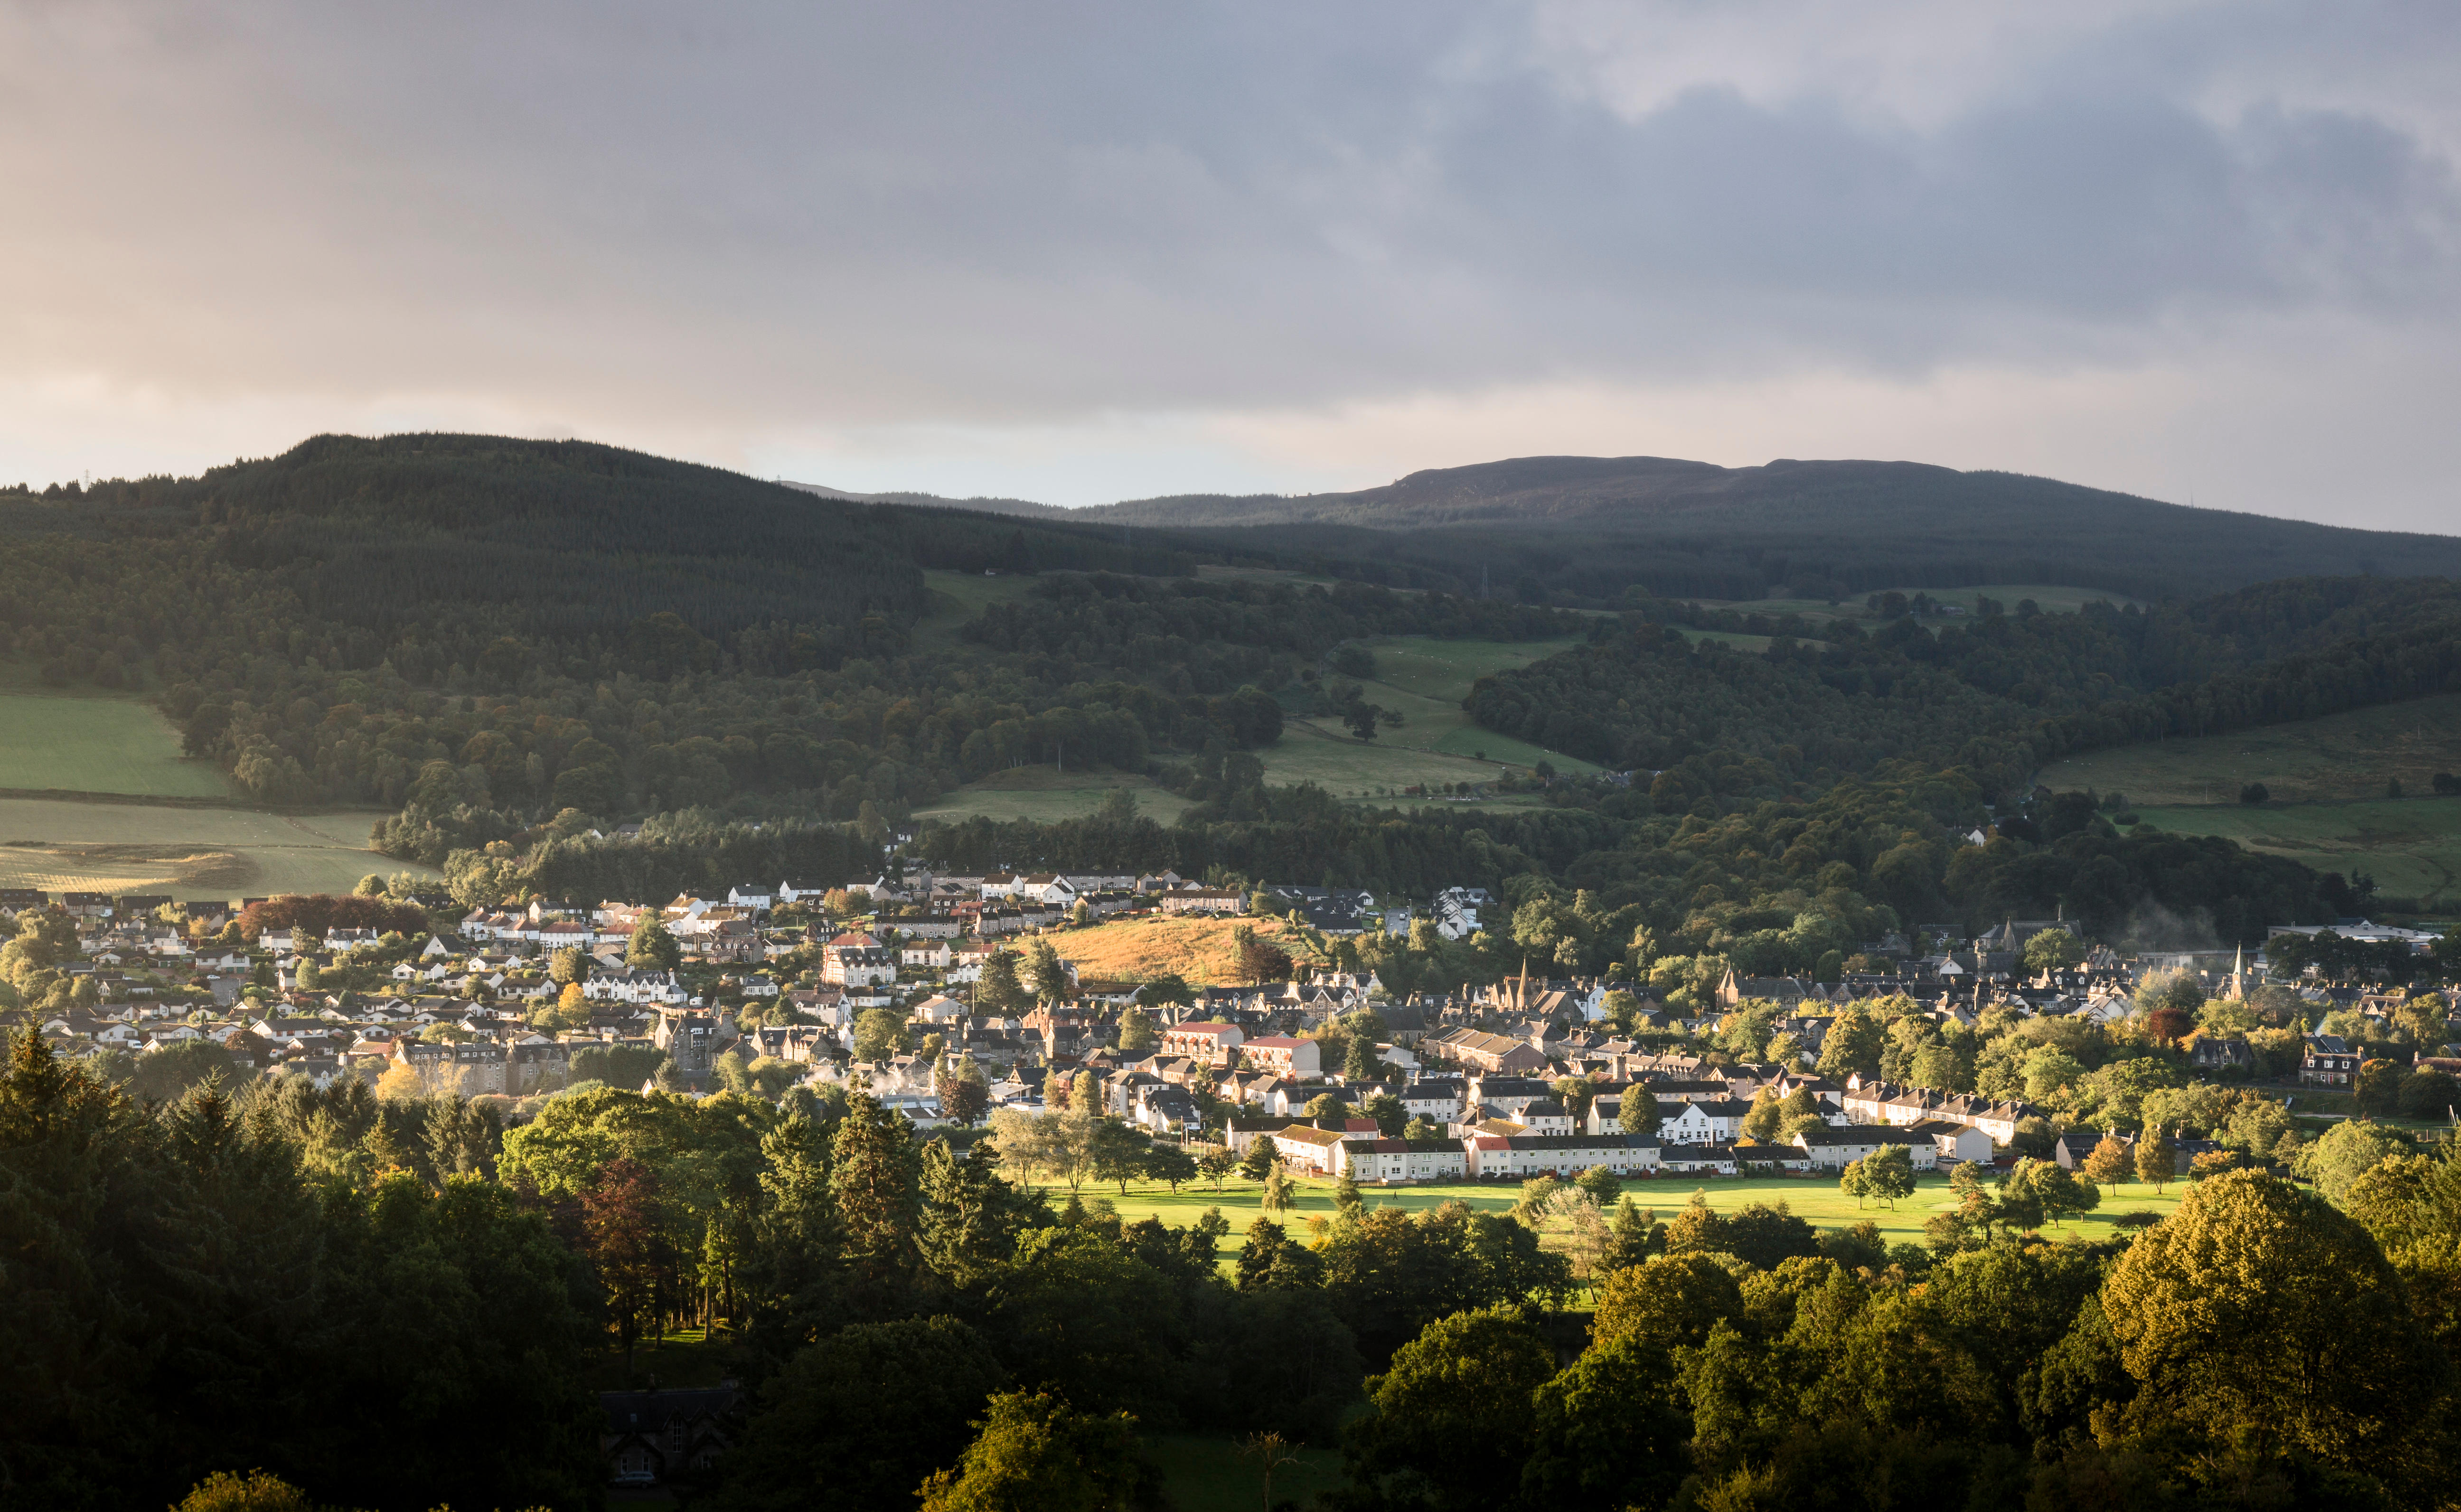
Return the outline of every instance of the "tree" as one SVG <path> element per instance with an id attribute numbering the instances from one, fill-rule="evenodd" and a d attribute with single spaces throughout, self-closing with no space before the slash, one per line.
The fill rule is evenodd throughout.
<path id="1" fill-rule="evenodd" d="M 977 1012 L 1002 1016 L 1012 1015 L 1031 1001 L 1031 996 L 1019 979 L 1016 955 L 1002 948 L 996 951 L 983 964 L 973 996 L 974 1007 Z"/>
<path id="2" fill-rule="evenodd" d="M 911 1242 L 915 1229 L 919 1158 L 911 1140 L 911 1123 L 903 1114 L 884 1109 L 871 1095 L 853 1093 L 832 1139 L 830 1188 L 848 1250 L 857 1255 L 887 1257 L 901 1254 Z"/>
<path id="3" fill-rule="evenodd" d="M 2297 1173 L 2314 1182 L 2318 1191 L 2329 1201 L 2341 1202 L 2364 1175 L 2389 1159 L 2409 1153 L 2409 1143 L 2396 1131 L 2365 1119 L 2349 1119 L 2336 1124 L 2298 1157 Z"/>
<path id="4" fill-rule="evenodd" d="M 304 1491 L 259 1468 L 244 1476 L 218 1471 L 197 1484 L 172 1512 L 323 1512 Z"/>
<path id="5" fill-rule="evenodd" d="M 2065 928 L 2045 928 L 2031 936 L 2022 948 L 2022 964 L 2028 972 L 2036 974 L 2071 969 L 2085 959 L 2085 946 L 2077 936 Z"/>
<path id="6" fill-rule="evenodd" d="M 294 980 L 297 990 L 304 993 L 319 990 L 322 969 L 312 957 L 302 957 L 297 964 Z"/>
<path id="7" fill-rule="evenodd" d="M 1667 1503 L 1685 1473 L 1684 1444 L 1691 1436 L 1691 1421 L 1672 1406 L 1680 1389 L 1665 1353 L 1628 1338 L 1592 1348 L 1535 1392 L 1531 1453 L 1521 1473 L 1522 1505 L 1551 1507 L 1658 1507 Z"/>
<path id="8" fill-rule="evenodd" d="M 907 1024 L 904 1016 L 889 1009 L 869 1009 L 858 1015 L 853 1037 L 852 1054 L 858 1060 L 880 1063 L 905 1051 L 908 1045 Z"/>
<path id="9" fill-rule="evenodd" d="M 1288 1212 L 1295 1204 L 1292 1182 L 1283 1168 L 1277 1161 L 1265 1174 L 1261 1204 L 1265 1211 L 1271 1213 Z"/>
<path id="10" fill-rule="evenodd" d="M 2268 788 L 2262 782 L 2253 782 L 2242 787 L 2238 795 L 2238 802 L 2247 805 L 2259 805 L 2267 801 L 2270 796 Z"/>
<path id="11" fill-rule="evenodd" d="M 1363 1200 L 1357 1182 L 1349 1170 L 1345 1168 L 1336 1184 L 1334 1197 L 1337 1212 L 1354 1213 L 1363 1205 Z"/>
<path id="12" fill-rule="evenodd" d="M 969 1326 L 953 1317 L 936 1316 L 855 1324 L 796 1352 L 760 1391 L 759 1405 L 727 1459 L 726 1502 L 746 1509 L 813 1508 L 820 1512 L 863 1512 L 896 1504 L 935 1469 L 957 1461 L 969 1444 L 971 1422 L 1007 1380 L 989 1345 Z"/>
<path id="13" fill-rule="evenodd" d="M 1743 1121 L 1744 1132 L 1758 1139 L 1769 1139 L 1776 1134 L 1781 1117 L 1779 1100 L 1770 1087 L 1763 1086 L 1757 1093 Z"/>
<path id="14" fill-rule="evenodd" d="M 573 985 L 581 981 L 588 975 L 588 956 L 579 947 L 567 947 L 552 953 L 549 966 L 549 979 L 558 986 Z"/>
<path id="15" fill-rule="evenodd" d="M 920 1485 L 921 1512 L 1124 1512 L 1145 1501 L 1158 1478 L 1142 1456 L 1134 1418 L 1124 1413 L 1102 1416 L 1077 1412 L 1049 1392 L 1013 1392 L 995 1396 L 954 1470 L 936 1471 Z"/>
<path id="16" fill-rule="evenodd" d="M 638 970 L 672 970 L 680 965 L 681 949 L 662 920 L 653 914 L 641 919 L 631 937 L 626 953 L 627 967 Z"/>
<path id="17" fill-rule="evenodd" d="M 1038 939 L 1030 944 L 1023 975 L 1037 1000 L 1045 1005 L 1054 1005 L 1067 998 L 1073 988 L 1066 965 L 1047 940 Z"/>
<path id="18" fill-rule="evenodd" d="M 1593 1325 L 1593 1338 L 1600 1344 L 1624 1338 L 1637 1339 L 1665 1350 L 1701 1345 L 1718 1321 L 1744 1313 L 1744 1297 L 1733 1276 L 1717 1262 L 1700 1255 L 1671 1255 L 1613 1272 L 1600 1291 Z"/>
<path id="19" fill-rule="evenodd" d="M 2003 1189 L 2010 1194 L 2020 1194 L 2039 1210 L 2044 1220 L 2053 1223 L 2089 1211 L 2099 1204 L 2100 1195 L 2094 1184 L 2059 1166 L 2055 1161 L 2023 1158 L 2003 1180 Z"/>
<path id="20" fill-rule="evenodd" d="M 1141 1058 L 1150 1054 L 1160 1043 L 1160 1035 L 1151 1019 L 1143 1008 L 1132 1005 L 1124 1012 L 1121 1018 L 1117 1047 L 1122 1055 Z"/>
<path id="21" fill-rule="evenodd" d="M 2170 1218 L 2143 1234 L 2119 1258 L 2103 1291 L 2103 1305 L 2125 1369 L 2141 1386 L 2128 1412 L 2140 1432 L 2183 1432 L 2260 1456 L 2286 1448 L 2346 1469 L 2385 1474 L 2395 1482 L 2442 1468 L 2428 1441 L 2413 1432 L 2417 1406 L 2450 1380 L 2451 1365 L 2419 1329 L 2398 1277 L 2365 1229 L 2321 1199 L 2265 1174 L 2236 1171 L 2193 1185 Z"/>
<path id="22" fill-rule="evenodd" d="M 1146 1174 L 1152 1148 L 1148 1138 L 1115 1117 L 1102 1118 L 1094 1127 L 1091 1153 L 1092 1173 L 1097 1180 L 1115 1182 L 1124 1198 L 1128 1182 Z"/>
<path id="23" fill-rule="evenodd" d="M 1399 1097 L 1389 1093 L 1380 1093 L 1361 1101 L 1359 1110 L 1360 1115 L 1375 1119 L 1383 1138 L 1402 1138 L 1410 1116 Z"/>
<path id="24" fill-rule="evenodd" d="M 1820 1075 L 1843 1083 L 1846 1077 L 1857 1074 L 1876 1075 L 1887 1034 L 1883 1026 L 1860 1006 L 1849 1005 L 1833 1018 L 1822 1043 L 1822 1052 L 1815 1066 Z"/>
<path id="25" fill-rule="evenodd" d="M 1263 1182 L 1269 1173 L 1279 1161 L 1277 1143 L 1270 1138 L 1259 1137 L 1252 1141 L 1246 1155 L 1240 1161 L 1239 1169 L 1249 1180 Z"/>
<path id="26" fill-rule="evenodd" d="M 2129 1146 L 2115 1135 L 2106 1134 L 2088 1154 L 2083 1164 L 2084 1173 L 2091 1181 L 2101 1185 L 2115 1185 L 2126 1180 L 2133 1169 Z"/>
<path id="27" fill-rule="evenodd" d="M 1175 1194 L 1182 1183 L 1195 1178 L 1200 1173 L 1200 1162 L 1178 1144 L 1156 1141 L 1150 1144 L 1145 1152 L 1141 1174 L 1148 1179 L 1165 1182 Z"/>
<path id="28" fill-rule="evenodd" d="M 1195 1002 L 1195 993 L 1178 973 L 1166 973 L 1148 980 L 1139 987 L 1135 999 L 1139 1006 L 1150 1010 L 1172 1004 L 1188 1005 Z"/>
<path id="29" fill-rule="evenodd" d="M 1238 1161 L 1225 1146 L 1209 1146 L 1197 1161 L 1198 1169 L 1210 1182 L 1215 1191 L 1220 1191 L 1225 1177 L 1238 1167 Z"/>
<path id="30" fill-rule="evenodd" d="M 582 1224 L 590 1260 L 607 1293 L 607 1306 L 626 1352 L 627 1376 L 631 1372 L 634 1347 L 645 1329 L 656 1328 L 659 1302 L 674 1262 L 664 1232 L 658 1178 L 650 1167 L 626 1156 L 610 1162 L 581 1195 Z"/>
<path id="31" fill-rule="evenodd" d="M 2157 1193 L 2175 1177 L 2175 1146 L 2168 1134 L 2158 1127 L 2148 1127 L 2135 1143 L 2134 1165 L 2139 1181 L 2153 1185 Z"/>
<path id="32" fill-rule="evenodd" d="M 1348 1041 L 1341 1069 L 1341 1075 L 1346 1084 L 1379 1080 L 1390 1073 L 1391 1067 L 1378 1056 L 1374 1046 L 1362 1036 L 1353 1035 Z"/>
<path id="33" fill-rule="evenodd" d="M 1626 1089 L 1621 1096 L 1617 1118 L 1619 1127 L 1628 1135 L 1653 1139 L 1658 1133 L 1659 1120 L 1658 1098 L 1647 1088 L 1636 1083 Z"/>
<path id="34" fill-rule="evenodd" d="M 1374 1382 L 1371 1416 L 1353 1425 L 1345 1450 L 1353 1484 L 1379 1488 L 1397 1505 L 1425 1506 L 1435 1512 L 1484 1512 L 1514 1504 L 1535 1418 L 1534 1393 L 1555 1374 L 1553 1352 L 1532 1322 L 1515 1309 L 1489 1309 L 1442 1317 L 1395 1352 L 1390 1369 Z"/>
<path id="35" fill-rule="evenodd" d="M 935 1080 L 943 1114 L 964 1126 L 971 1126 L 980 1120 L 989 1105 L 990 1096 L 983 1072 L 969 1058 L 960 1058 Z"/>
<path id="36" fill-rule="evenodd" d="M 1896 1203 L 1912 1196 L 1916 1186 L 1910 1149 L 1903 1146 L 1893 1146 L 1866 1157 L 1856 1163 L 1861 1164 L 1868 1195 L 1883 1202 L 1893 1210 Z"/>

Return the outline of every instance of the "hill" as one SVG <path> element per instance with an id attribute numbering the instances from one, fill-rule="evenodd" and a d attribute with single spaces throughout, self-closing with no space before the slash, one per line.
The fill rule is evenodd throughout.
<path id="1" fill-rule="evenodd" d="M 845 498 L 588 443 L 409 436 L 330 437 L 190 478 L 119 480 L 0 496 L 0 650 L 45 691 L 39 712 L 58 732 L 136 693 L 169 714 L 146 771 L 111 778 L 137 792 L 195 773 L 169 747 L 228 775 L 233 801 L 309 813 L 377 808 L 379 850 L 443 869 L 457 892 L 486 899 L 512 887 L 624 897 L 769 872 L 855 873 L 909 817 L 934 815 L 952 865 L 1139 868 L 1411 891 L 1560 876 L 1606 900 L 1576 952 L 1595 969 L 1643 919 L 1661 936 L 1772 935 L 1755 959 L 1807 969 L 1828 952 L 1789 926 L 1832 859 L 1904 921 L 2055 908 L 2087 864 L 2071 913 L 2124 922 L 2140 893 L 2236 933 L 2347 902 L 2342 884 L 2295 868 L 2043 823 L 2075 853 L 2053 866 L 2022 854 L 1948 878 L 1954 837 L 2024 803 L 2041 762 L 2160 735 L 2207 735 L 2461 690 L 2461 598 L 2444 579 L 2345 576 L 2107 604 L 2082 568 L 1999 559 L 1955 583 L 2062 585 L 2073 613 L 1976 592 L 1961 606 L 1905 591 L 1971 552 L 1986 509 L 1958 538 L 1941 523 L 1970 475 L 1884 468 L 1859 484 L 1881 529 L 1859 542 L 1880 592 L 1858 613 L 1815 613 L 1843 580 L 1765 601 L 1785 561 L 1723 537 L 1848 511 L 1836 488 L 1784 500 L 1742 471 L 1676 463 L 1499 464 L 1466 494 L 1418 478 L 1358 516 L 1418 522 L 1391 530 L 1338 520 L 1178 527 Z M 1655 572 L 1691 547 L 1600 529 L 1598 521 L 1701 521 L 1694 546 L 1747 564 L 1756 607 L 1633 596 L 1616 553 Z M 1723 922 L 1702 913 L 1680 823 L 1737 820 Z M 1819 858 L 1782 830 L 1806 804 L 1869 805 L 1873 779 L 1894 796 Z M 1461 579 L 1395 559 L 1441 549 L 1515 573 L 1510 595 L 1443 592 Z M 12 757 L 44 789 L 63 788 L 58 737 Z M 659 816 L 653 843 L 604 841 L 610 821 Z M 1244 520 L 1254 501 L 1179 500 L 1200 518 Z M 1594 597 L 1520 571 L 1538 550 Z M 2081 491 L 2002 479 L 2045 509 Z M 2120 500 L 2166 522 L 2237 519 Z M 2051 543 L 2104 543 L 2078 510 Z M 1844 564 L 1846 551 L 1795 543 L 1792 559 Z M 1617 479 L 1639 478 L 1642 503 L 1610 508 Z M 1872 939 L 1888 926 L 1854 914 L 1839 939 Z M 1350 554 L 1306 561 L 1309 534 Z"/>
<path id="2" fill-rule="evenodd" d="M 1533 597 L 1550 590 L 1612 601 L 1637 584 L 1657 595 L 1738 599 L 1867 592 L 1875 588 L 2018 581 L 2072 583 L 2147 599 L 2208 592 L 2294 574 L 2461 574 L 2461 538 L 2357 530 L 2166 502 L 2035 477 L 1902 462 L 1787 459 L 1742 469 L 1660 458 L 1536 457 L 1414 473 L 1382 487 L 1309 496 L 1187 497 L 1130 501 L 1081 512 L 1090 519 L 1172 528 L 1220 551 L 1291 561 L 1309 556 L 1378 563 L 1422 586 L 1446 585 Z"/>

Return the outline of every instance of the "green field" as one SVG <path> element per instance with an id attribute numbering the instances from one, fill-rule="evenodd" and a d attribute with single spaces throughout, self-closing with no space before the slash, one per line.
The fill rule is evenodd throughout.
<path id="1" fill-rule="evenodd" d="M 2185 835 L 2218 835 L 2262 853 L 2282 856 L 2318 869 L 2372 876 L 2384 897 L 2415 901 L 2416 907 L 2429 911 L 2453 907 L 2461 897 L 2461 798 L 2384 799 L 2364 802 L 2159 807 L 2137 804 L 2135 813 L 2158 829 Z"/>
<path id="2" fill-rule="evenodd" d="M 1505 763 L 1527 768 L 1544 759 L 1562 772 L 1582 773 L 1598 770 L 1593 764 L 1482 729 L 1459 707 L 1478 677 L 1551 656 L 1579 643 L 1572 638 L 1518 643 L 1392 637 L 1363 642 L 1378 660 L 1378 675 L 1361 683 L 1367 702 L 1402 713 L 1403 724 L 1380 730 L 1373 742 L 1359 741 L 1329 718 L 1293 719 L 1278 745 L 1262 753 L 1269 778 L 1279 784 L 1312 780 L 1338 797 L 1376 798 L 1413 785 L 1491 781 Z"/>
<path id="3" fill-rule="evenodd" d="M 1407 786 L 1492 781 L 1507 764 L 1528 768 L 1544 759 L 1567 774 L 1596 771 L 1593 764 L 1478 728 L 1459 707 L 1478 676 L 1549 656 L 1578 643 L 1571 639 L 1509 643 L 1401 637 L 1366 642 L 1377 658 L 1379 676 L 1361 683 L 1368 702 L 1402 713 L 1404 724 L 1380 730 L 1375 741 L 1359 741 L 1329 718 L 1290 718 L 1277 744 L 1259 752 L 1270 783 L 1314 782 L 1338 797 L 1375 800 L 1389 798 Z M 973 817 L 1050 820 L 1090 814 L 1112 786 L 1133 788 L 1143 812 L 1167 825 L 1189 804 L 1141 776 L 1111 773 L 1060 773 L 1047 765 L 1007 771 L 952 792 L 916 812 L 916 819 L 948 820 Z M 936 594 L 944 578 L 970 593 L 991 594 L 1006 590 L 978 585 L 1023 585 L 1023 578 L 981 580 L 947 573 L 930 573 Z"/>
<path id="4" fill-rule="evenodd" d="M 1698 1189 L 1715 1211 L 1733 1212 L 1749 1203 L 1786 1202 L 1791 1212 L 1821 1229 L 1849 1227 L 1864 1220 L 1875 1224 L 1888 1243 L 1921 1243 L 1923 1223 L 1935 1213 L 1956 1207 L 1945 1176 L 1919 1176 L 1916 1193 L 1892 1210 L 1875 1203 L 1861 1208 L 1838 1188 L 1835 1177 L 1722 1179 L 1667 1178 L 1628 1182 L 1625 1189 L 1639 1205 L 1671 1220 Z M 1189 1183 L 1175 1195 L 1157 1184 L 1131 1182 L 1124 1199 L 1116 1184 L 1085 1187 L 1084 1200 L 1108 1199 L 1124 1221 L 1133 1222 L 1150 1215 L 1172 1226 L 1185 1226 L 1210 1206 L 1219 1206 L 1232 1230 L 1220 1246 L 1225 1266 L 1235 1263 L 1249 1225 L 1263 1215 L 1260 1183 L 1233 1176 L 1218 1194 L 1205 1182 Z M 1517 1185 L 1461 1183 L 1388 1189 L 1364 1188 L 1369 1206 L 1390 1204 L 1414 1213 L 1457 1199 L 1484 1211 L 1508 1212 L 1517 1200 Z M 2169 1212 L 2185 1189 L 2175 1182 L 2157 1196 L 2150 1186 L 2129 1183 L 2105 1190 L 2100 1207 L 2083 1218 L 2044 1228 L 2046 1236 L 2109 1237 L 2115 1217 L 2137 1211 Z M 1331 1182 L 1299 1182 L 1295 1209 L 1274 1221 L 1303 1228 L 1308 1216 L 1330 1217 L 1335 1208 Z"/>
<path id="5" fill-rule="evenodd" d="M 211 762 L 184 758 L 179 734 L 157 709 L 133 694 L 31 691 L 12 679 L 8 691 L 0 691 L 0 789 L 100 793 L 160 797 L 219 799 L 232 797 L 229 783 Z"/>
<path id="6" fill-rule="evenodd" d="M 1126 788 L 1136 795 L 1140 814 L 1169 826 L 1191 801 L 1164 789 L 1143 775 L 1102 771 L 1062 772 L 1049 764 L 1010 769 L 956 790 L 915 812 L 915 819 L 952 821 L 980 816 L 1003 822 L 1021 819 L 1046 822 L 1084 817 L 1093 813 L 1114 788 Z"/>
<path id="7" fill-rule="evenodd" d="M 345 892 L 369 872 L 436 874 L 366 849 L 371 813 L 284 816 L 230 809 L 27 799 L 0 799 L 0 885 L 35 886 L 46 890 L 158 891 L 199 897 L 262 896 L 289 892 Z"/>
<path id="8" fill-rule="evenodd" d="M 2167 739 L 2094 753 L 2045 766 L 2036 779 L 2053 788 L 2124 794 L 2136 813 L 2160 828 L 2183 834 L 2219 836 L 2319 868 L 2372 875 L 2386 897 L 2413 899 L 2428 909 L 2461 903 L 2461 799 L 2429 797 L 2434 773 L 2461 771 L 2461 695 L 2446 694 L 2222 735 Z M 2237 792 L 2250 783 L 2262 783 L 2271 795 L 2263 805 L 2239 805 Z M 2381 797 L 2396 778 L 2408 798 Z"/>
<path id="9" fill-rule="evenodd" d="M 2204 737 L 2176 737 L 2093 753 L 2046 766 L 2037 779 L 2057 789 L 2086 788 L 2123 793 L 2136 805 L 2233 804 L 2244 784 L 2263 783 L 2275 803 L 2382 799 L 2389 780 L 2398 779 L 2408 795 L 2428 796 L 2435 772 L 2461 772 L 2461 694 L 2441 694 L 2293 723 Z"/>

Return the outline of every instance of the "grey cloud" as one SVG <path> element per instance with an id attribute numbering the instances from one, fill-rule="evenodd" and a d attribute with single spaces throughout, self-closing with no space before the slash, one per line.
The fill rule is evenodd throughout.
<path id="1" fill-rule="evenodd" d="M 1634 115 L 1566 79 L 1518 8 L 1415 0 L 1369 5 L 269 6 L 20 11 L 0 23 L 14 125 L 53 124 L 0 154 L 0 179 L 50 207 L 0 268 L 41 293 L 42 313 L 0 331 L 0 355 L 39 366 L 67 360 L 203 389 L 297 387 L 539 395 L 560 415 L 686 414 L 743 423 L 1009 423 L 1106 412 L 1332 402 L 1574 374 L 1641 381 L 1814 361 L 1894 371 L 1976 357 L 2056 364 L 2175 339 L 2175 326 L 2345 309 L 2366 317 L 2450 319 L 2461 208 L 2445 147 L 2408 107 L 2373 112 L 2349 85 L 2371 58 L 2414 74 L 2419 51 L 2451 53 L 2450 27 L 2412 9 L 2264 6 L 2235 31 L 2224 8 L 2160 11 L 2001 68 L 2009 82 L 1945 114 L 1898 113 L 1808 79 L 1779 99 L 1745 94 L 1705 63 L 1698 82 Z M 2327 44 L 2312 89 L 2293 44 Z"/>

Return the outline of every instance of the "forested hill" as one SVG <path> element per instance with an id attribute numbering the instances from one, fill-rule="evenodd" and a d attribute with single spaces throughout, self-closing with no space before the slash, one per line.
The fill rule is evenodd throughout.
<path id="1" fill-rule="evenodd" d="M 1659 595 L 1745 599 L 1993 582 L 2071 583 L 2148 599 L 2210 592 L 2296 574 L 2461 575 L 2461 539 L 2350 529 L 2165 502 L 2034 477 L 1900 462 L 1785 460 L 1738 469 L 1667 458 L 1551 457 L 1423 471 L 1379 488 L 1307 496 L 1187 497 L 1133 501 L 1082 512 L 1090 519 L 1179 529 L 1220 550 L 1351 558 L 1473 586 L 1524 593 L 1532 585 L 1604 601 L 1637 584 Z"/>

